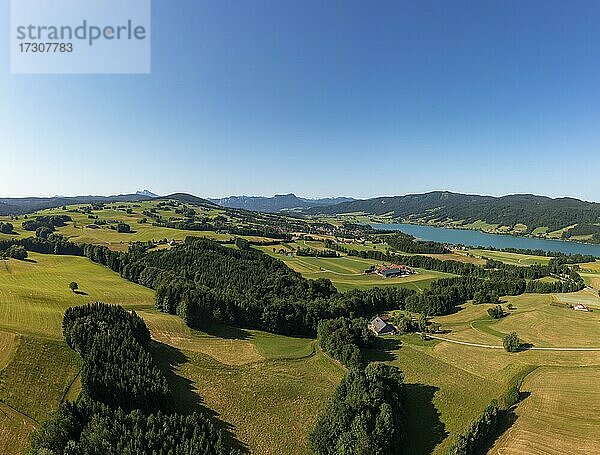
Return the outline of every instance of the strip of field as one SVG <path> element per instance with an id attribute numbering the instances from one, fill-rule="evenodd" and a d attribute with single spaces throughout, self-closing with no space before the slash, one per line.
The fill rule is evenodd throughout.
<path id="1" fill-rule="evenodd" d="M 533 455 L 560 455 L 568 453 L 594 454 L 600 452 L 600 434 L 597 417 L 600 413 L 600 367 L 554 368 L 542 367 L 538 369 L 527 377 L 522 386 L 521 391 L 531 394 L 516 408 L 517 419 L 510 429 L 497 441 L 489 453 L 495 455 L 518 455 L 526 453 Z"/>
<path id="2" fill-rule="evenodd" d="M 81 358 L 63 342 L 25 336 L 20 336 L 17 349 L 11 361 L 0 374 L 0 400 L 34 420 L 40 420 L 51 410 L 56 407 L 78 373 L 81 367 Z"/>
<path id="3" fill-rule="evenodd" d="M 530 255 L 500 251 L 496 251 L 479 249 L 473 249 L 468 252 L 478 257 L 483 257 L 503 262 L 509 264 L 523 266 L 528 266 L 534 264 L 548 264 L 550 257 L 542 256 Z"/>

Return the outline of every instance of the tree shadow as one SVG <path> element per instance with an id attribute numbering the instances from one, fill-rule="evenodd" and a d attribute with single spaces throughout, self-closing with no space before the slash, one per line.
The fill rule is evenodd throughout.
<path id="1" fill-rule="evenodd" d="M 407 453 L 418 455 L 423 455 L 432 453 L 433 449 L 446 438 L 450 434 L 446 431 L 444 423 L 440 419 L 440 414 L 433 402 L 434 395 L 440 389 L 434 386 L 416 383 L 405 384 L 406 395 L 404 408 L 405 414 L 405 424 L 407 443 Z"/>
<path id="2" fill-rule="evenodd" d="M 151 348 L 153 357 L 159 367 L 165 376 L 173 394 L 172 398 L 174 411 L 185 415 L 189 415 L 195 412 L 207 416 L 217 429 L 221 430 L 224 442 L 228 446 L 239 451 L 244 454 L 250 454 L 248 446 L 236 438 L 234 433 L 235 427 L 231 424 L 219 418 L 219 414 L 207 406 L 202 398 L 198 393 L 192 381 L 177 374 L 177 368 L 188 361 L 188 357 L 180 350 L 169 345 L 153 340 Z"/>
<path id="3" fill-rule="evenodd" d="M 213 323 L 215 324 L 197 325 L 190 326 L 195 330 L 201 331 L 206 333 L 206 334 L 221 338 L 227 339 L 248 340 L 254 336 L 249 331 L 237 327 L 221 324 Z"/>
<path id="4" fill-rule="evenodd" d="M 37 263 L 37 261 L 33 259 L 27 258 L 23 259 L 17 259 L 23 262 L 33 263 Z"/>
<path id="5" fill-rule="evenodd" d="M 88 294 L 87 292 L 79 290 L 74 290 L 73 292 L 78 295 L 82 295 L 87 296 Z"/>
<path id="6" fill-rule="evenodd" d="M 388 362 L 396 360 L 397 356 L 395 352 L 401 347 L 401 341 L 396 338 L 377 338 L 374 343 L 373 347 L 363 350 L 363 356 L 367 362 Z"/>
<path id="7" fill-rule="evenodd" d="M 525 351 L 529 350 L 534 347 L 534 345 L 530 343 L 521 343 L 518 348 L 518 351 Z"/>
<path id="8" fill-rule="evenodd" d="M 498 423 L 494 428 L 492 432 L 481 444 L 474 453 L 476 455 L 486 455 L 494 445 L 501 437 L 505 433 L 514 425 L 518 417 L 515 412 L 517 405 L 529 397 L 532 394 L 529 392 L 519 392 L 519 399 L 518 403 L 505 411 L 500 413 Z"/>

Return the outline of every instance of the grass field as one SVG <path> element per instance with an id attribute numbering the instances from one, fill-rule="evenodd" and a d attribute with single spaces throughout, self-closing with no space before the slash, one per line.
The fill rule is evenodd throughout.
<path id="1" fill-rule="evenodd" d="M 95 301 L 104 301 L 108 303 L 118 303 L 130 309 L 152 308 L 154 303 L 153 291 L 122 279 L 115 273 L 82 257 L 45 255 L 30 252 L 28 261 L 0 260 L 0 329 L 21 333 L 51 337 L 57 339 L 62 339 L 62 315 L 68 307 Z M 73 293 L 68 286 L 72 280 L 79 284 L 79 294 Z"/>
<path id="2" fill-rule="evenodd" d="M 518 417 L 515 422 L 495 444 L 489 453 L 495 455 L 519 455 L 525 453 L 533 455 L 561 455 L 567 453 L 593 454 L 600 453 L 600 435 L 598 419 L 600 412 L 600 367 L 560 368 L 542 367 L 530 374 L 523 383 L 522 391 L 531 394 L 518 407 L 516 412 Z"/>
<path id="3" fill-rule="evenodd" d="M 155 352 L 174 387 L 177 407 L 184 412 L 208 408 L 216 412 L 215 418 L 254 453 L 280 453 L 305 454 L 307 437 L 321 408 L 332 394 L 343 373 L 343 368 L 319 351 L 313 339 L 280 336 L 258 331 L 249 331 L 223 326 L 215 326 L 201 332 L 190 329 L 176 316 L 159 313 L 154 309 L 153 291 L 126 281 L 110 270 L 81 257 L 45 255 L 30 253 L 30 261 L 7 260 L 0 263 L 0 454 L 23 454 L 30 431 L 64 399 L 75 399 L 80 391 L 79 373 L 82 359 L 62 341 L 61 324 L 63 312 L 67 307 L 98 300 L 122 304 L 129 309 L 135 309 L 145 320 L 155 340 Z M 83 294 L 73 294 L 68 287 L 68 282 L 77 281 Z"/>
<path id="4" fill-rule="evenodd" d="M 182 413 L 207 408 L 223 428 L 255 454 L 307 454 L 306 436 L 343 374 L 343 368 L 322 353 L 313 339 L 288 337 L 216 325 L 199 332 L 188 327 L 177 317 L 155 311 L 153 291 L 129 282 L 109 270 L 81 257 L 30 254 L 30 261 L 0 261 L 0 454 L 22 454 L 30 430 L 65 398 L 75 399 L 79 389 L 78 374 L 82 360 L 62 342 L 61 327 L 62 314 L 67 307 L 97 300 L 120 303 L 143 316 L 155 340 L 153 350 L 174 389 L 176 406 Z M 578 440 L 568 435 L 580 431 L 582 448 L 598 451 L 598 387 L 600 360 L 599 352 L 564 352 L 526 351 L 510 355 L 502 350 L 478 348 L 439 341 L 422 341 L 416 334 L 387 338 L 383 348 L 367 352 L 370 360 L 390 362 L 403 370 L 406 376 L 408 453 L 442 455 L 457 433 L 463 432 L 492 399 L 500 397 L 519 374 L 539 366 L 525 381 L 523 389 L 531 394 L 517 408 L 517 421 L 496 443 L 493 453 L 558 453 L 578 452 Z M 589 290 L 571 294 L 547 295 L 530 294 L 503 298 L 503 305 L 513 304 L 510 316 L 492 321 L 485 311 L 491 306 L 466 304 L 454 314 L 436 318 L 450 339 L 498 345 L 503 334 L 515 330 L 523 340 L 538 346 L 600 346 L 600 312 L 577 312 L 564 307 L 565 303 L 583 302 L 600 307 L 600 298 Z M 310 278 L 328 277 L 341 289 L 382 284 L 363 280 L 371 278 L 398 286 L 399 282 L 361 275 L 363 270 L 376 261 L 345 257 L 326 259 L 286 257 L 285 262 Z M 400 283 L 407 286 L 422 286 L 441 275 L 426 277 L 421 269 L 415 280 Z M 83 294 L 73 294 L 68 287 L 69 281 L 77 281 Z M 549 440 L 561 437 L 561 444 L 544 452 Z"/>
<path id="5" fill-rule="evenodd" d="M 246 357 L 247 348 L 230 349 L 227 358 L 219 361 L 213 356 L 192 351 L 178 350 L 163 345 L 158 348 L 159 357 L 165 363 L 172 364 L 174 358 L 180 360 L 172 368 L 177 375 L 172 383 L 176 391 L 175 397 L 177 407 L 182 411 L 191 411 L 200 406 L 199 397 L 204 405 L 216 412 L 216 418 L 222 421 L 223 427 L 233 429 L 236 437 L 255 454 L 309 454 L 306 444 L 308 433 L 313 427 L 319 412 L 331 396 L 343 373 L 342 368 L 323 354 L 312 349 L 313 340 L 303 340 L 304 346 L 298 341 L 288 343 L 285 337 L 270 335 L 268 341 L 251 334 L 249 340 L 231 339 L 218 339 L 223 344 L 253 343 L 259 358 L 252 352 L 250 358 Z"/>
<path id="6" fill-rule="evenodd" d="M 263 251 L 281 260 L 291 268 L 309 279 L 327 278 L 331 280 L 338 290 L 343 291 L 354 289 L 365 289 L 373 287 L 394 286 L 422 290 L 428 287 L 431 282 L 437 279 L 454 275 L 423 269 L 415 269 L 417 274 L 405 277 L 391 278 L 386 278 L 376 275 L 366 275 L 362 273 L 372 265 L 381 265 L 382 261 L 345 256 L 334 258 L 321 258 L 293 256 L 289 257 L 272 252 L 272 247 L 258 247 Z"/>

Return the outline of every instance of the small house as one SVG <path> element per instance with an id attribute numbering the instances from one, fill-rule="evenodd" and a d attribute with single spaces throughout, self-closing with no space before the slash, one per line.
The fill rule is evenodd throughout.
<path id="1" fill-rule="evenodd" d="M 391 334 L 396 334 L 397 332 L 396 328 L 391 324 L 381 318 L 381 317 L 377 316 L 377 317 L 373 319 L 369 325 L 369 329 L 373 331 L 376 336 L 386 335 Z"/>

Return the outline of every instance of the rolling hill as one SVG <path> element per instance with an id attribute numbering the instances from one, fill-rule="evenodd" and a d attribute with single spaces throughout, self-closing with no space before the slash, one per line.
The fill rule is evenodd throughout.
<path id="1" fill-rule="evenodd" d="M 131 202 L 136 202 L 154 199 L 144 192 L 138 192 L 134 194 L 126 194 L 107 196 L 90 195 L 80 196 L 65 196 L 43 197 L 7 198 L 0 198 L 0 216 L 15 215 L 30 213 L 39 210 L 54 208 L 66 205 L 94 203 Z"/>

